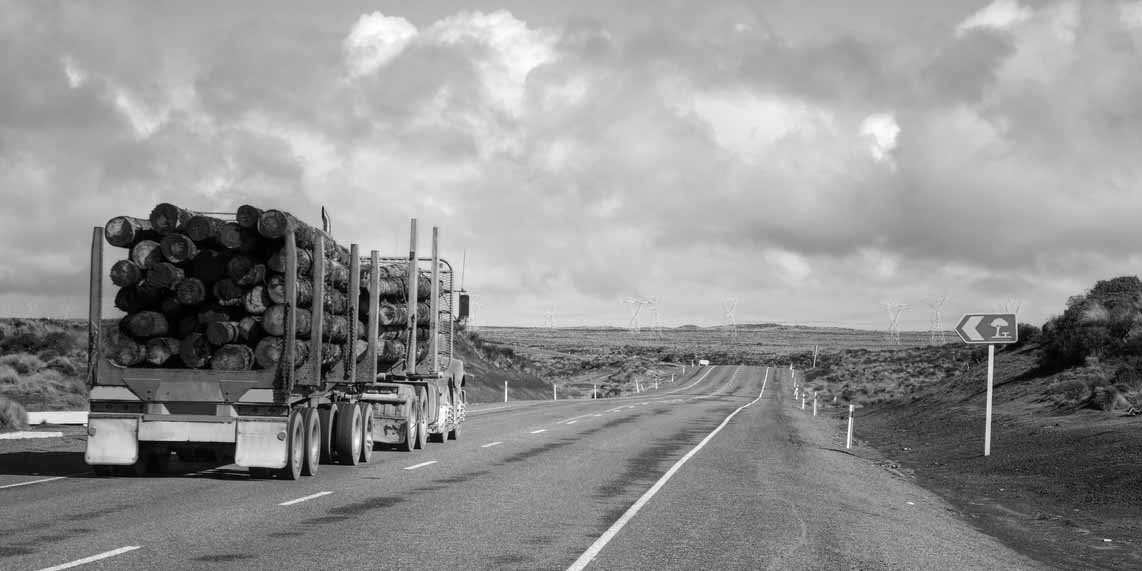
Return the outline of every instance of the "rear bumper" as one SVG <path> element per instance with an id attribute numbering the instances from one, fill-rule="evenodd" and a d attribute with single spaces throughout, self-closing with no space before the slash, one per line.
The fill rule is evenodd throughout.
<path id="1" fill-rule="evenodd" d="M 235 444 L 235 464 L 246 467 L 282 468 L 286 462 L 286 433 L 288 421 L 286 417 L 225 417 L 193 415 L 115 414 L 90 413 L 88 420 L 88 435 L 85 460 L 90 465 L 131 465 L 138 460 L 139 443 L 198 444 Z"/>

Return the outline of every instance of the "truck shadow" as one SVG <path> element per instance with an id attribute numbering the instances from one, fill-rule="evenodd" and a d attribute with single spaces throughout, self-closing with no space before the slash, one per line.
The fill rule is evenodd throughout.
<path id="1" fill-rule="evenodd" d="M 84 452 L 62 452 L 58 451 L 40 452 L 25 451 L 0 454 L 0 475 L 43 476 L 47 477 L 76 475 L 91 471 L 90 467 L 84 462 Z"/>

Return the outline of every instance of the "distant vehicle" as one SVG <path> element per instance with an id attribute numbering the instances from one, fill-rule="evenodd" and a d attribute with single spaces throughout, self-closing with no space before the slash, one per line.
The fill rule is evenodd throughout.
<path id="1" fill-rule="evenodd" d="M 706 359 L 702 359 L 698 361 L 698 366 L 710 366 L 710 361 Z"/>

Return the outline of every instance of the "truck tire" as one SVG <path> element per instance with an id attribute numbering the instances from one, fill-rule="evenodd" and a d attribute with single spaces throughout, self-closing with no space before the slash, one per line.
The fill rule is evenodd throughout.
<path id="1" fill-rule="evenodd" d="M 333 463 L 336 450 L 336 433 L 335 429 L 338 418 L 338 414 L 340 410 L 336 402 L 325 405 L 321 405 L 318 409 L 320 429 L 321 431 L 321 455 L 320 462 L 327 464 Z"/>
<path id="2" fill-rule="evenodd" d="M 362 422 L 361 449 L 359 459 L 361 463 L 368 463 L 371 459 L 374 449 L 373 420 L 373 408 L 371 403 L 361 402 L 358 405 L 361 410 Z"/>
<path id="3" fill-rule="evenodd" d="M 285 467 L 278 470 L 277 474 L 280 478 L 288 480 L 296 480 L 300 477 L 304 458 L 304 442 L 305 438 L 303 416 L 303 410 L 296 409 L 291 412 L 287 435 L 287 459 Z"/>
<path id="4" fill-rule="evenodd" d="M 362 429 L 363 425 L 360 407 L 354 404 L 345 403 L 341 408 L 341 417 L 337 423 L 337 458 L 341 464 L 354 466 L 360 462 L 362 438 Z"/>
<path id="5" fill-rule="evenodd" d="M 402 451 L 412 452 L 417 448 L 416 444 L 418 439 L 419 423 L 418 405 L 415 401 L 409 405 L 409 417 L 406 422 L 405 439 L 399 446 Z"/>
<path id="6" fill-rule="evenodd" d="M 419 407 L 419 419 L 417 425 L 417 430 L 416 449 L 424 449 L 427 444 L 428 431 L 427 424 L 427 416 L 424 407 L 424 402 L 420 400 Z"/>
<path id="7" fill-rule="evenodd" d="M 447 435 L 448 439 L 453 440 L 459 440 L 460 435 L 461 431 L 461 423 L 455 423 Z"/>
<path id="8" fill-rule="evenodd" d="M 313 476 L 317 474 L 323 451 L 321 421 L 317 408 L 308 408 L 303 412 L 304 439 L 304 456 L 301 470 L 301 474 L 305 476 Z"/>

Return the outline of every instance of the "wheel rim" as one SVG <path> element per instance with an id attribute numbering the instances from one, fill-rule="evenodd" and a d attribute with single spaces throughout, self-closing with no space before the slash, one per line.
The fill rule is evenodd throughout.
<path id="1" fill-rule="evenodd" d="M 362 421 L 363 427 L 362 442 L 361 459 L 366 462 L 370 461 L 374 445 L 372 412 L 372 408 L 371 404 L 365 404 L 362 408 Z"/>
<path id="2" fill-rule="evenodd" d="M 352 453 L 355 457 L 360 458 L 361 453 L 363 436 L 362 435 L 363 424 L 362 411 L 360 407 L 354 407 L 355 409 L 353 431 L 353 448 Z"/>
<path id="3" fill-rule="evenodd" d="M 286 467 L 290 472 L 290 477 L 295 479 L 300 475 L 304 454 L 304 428 L 301 421 L 301 413 L 295 413 L 292 422 L 290 444 L 290 464 Z"/>

